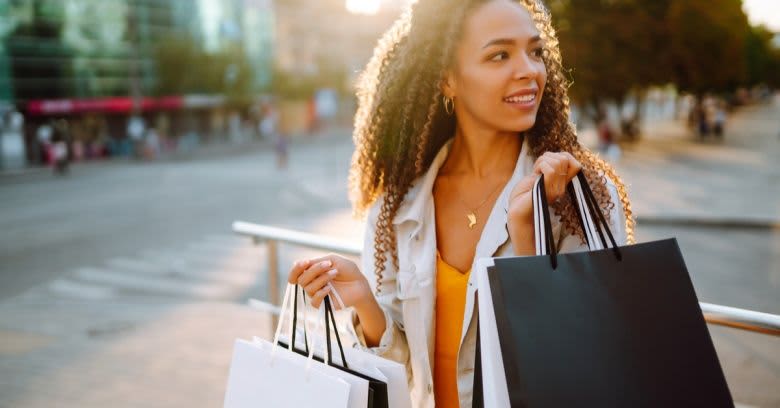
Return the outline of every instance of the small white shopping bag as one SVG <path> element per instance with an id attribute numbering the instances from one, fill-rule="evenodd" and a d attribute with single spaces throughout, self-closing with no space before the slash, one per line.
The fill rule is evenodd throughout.
<path id="1" fill-rule="evenodd" d="M 310 365 L 307 358 L 280 347 L 275 347 L 275 353 L 273 344 L 263 340 L 251 342 L 239 339 L 235 343 L 224 404 L 225 408 L 290 407 L 327 407 L 340 408 L 347 407 L 350 394 L 350 384 L 338 377 L 317 368 L 314 363 Z"/>
<path id="2" fill-rule="evenodd" d="M 327 408 L 365 408 L 368 404 L 368 381 L 313 359 L 317 341 L 312 341 L 308 357 L 299 354 L 288 348 L 278 346 L 284 321 L 285 311 L 292 300 L 290 296 L 291 285 L 287 286 L 282 304 L 281 317 L 272 343 L 256 337 L 252 341 L 236 340 L 225 398 L 225 408 L 312 406 Z M 290 324 L 291 331 L 296 329 Z"/>
<path id="3" fill-rule="evenodd" d="M 411 408 L 411 401 L 406 367 L 402 364 L 359 349 L 346 347 L 343 351 L 349 368 L 357 372 L 387 384 L 388 408 Z M 295 347 L 299 350 L 304 350 L 306 346 L 305 339 L 318 344 L 326 344 L 321 332 L 313 333 L 304 333 L 299 331 L 296 335 Z M 343 302 L 333 287 L 332 291 L 333 297 L 340 310 L 345 308 Z M 338 365 L 345 366 L 340 354 L 336 352 L 332 354 L 333 362 Z M 322 359 L 326 358 L 319 350 L 315 350 L 314 356 Z M 284 344 L 290 344 L 290 339 L 283 336 L 282 340 Z"/>
<path id="4" fill-rule="evenodd" d="M 355 348 L 345 348 L 344 351 L 346 360 L 350 368 L 360 373 L 387 383 L 388 403 L 389 408 L 411 408 L 411 401 L 406 367 L 398 362 L 383 358 L 371 353 Z M 344 310 L 345 307 L 335 288 L 331 288 L 333 297 L 340 310 Z M 334 362 L 343 365 L 343 361 L 338 353 L 334 353 Z"/>
<path id="5" fill-rule="evenodd" d="M 344 350 L 346 358 L 351 368 L 360 373 L 385 382 L 387 384 L 388 398 L 388 404 L 389 408 L 411 408 L 411 402 L 407 376 L 405 366 L 401 364 L 355 348 L 348 348 Z"/>

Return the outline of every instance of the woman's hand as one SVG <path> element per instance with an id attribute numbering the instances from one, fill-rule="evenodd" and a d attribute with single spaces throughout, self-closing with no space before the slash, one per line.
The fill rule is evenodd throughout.
<path id="1" fill-rule="evenodd" d="M 508 229 L 517 255 L 529 255 L 535 253 L 533 219 L 532 189 L 540 174 L 544 174 L 544 181 L 546 196 L 548 203 L 553 203 L 565 194 L 568 183 L 575 177 L 582 167 L 580 163 L 568 152 L 546 152 L 536 160 L 532 173 L 519 181 L 512 190 L 509 200 L 508 219 Z"/>
<path id="2" fill-rule="evenodd" d="M 372 299 L 373 295 L 369 283 L 354 262 L 335 254 L 331 254 L 318 258 L 296 261 L 291 268 L 288 278 L 288 283 L 301 285 L 309 297 L 313 306 L 318 309 L 325 296 L 331 292 L 331 287 L 327 283 L 331 283 L 346 307 L 354 306 L 358 307 Z M 334 302 L 333 306 L 336 310 L 339 306 Z"/>

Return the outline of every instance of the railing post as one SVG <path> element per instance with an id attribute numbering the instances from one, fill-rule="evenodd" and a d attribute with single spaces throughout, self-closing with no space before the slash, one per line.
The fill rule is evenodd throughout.
<path id="1" fill-rule="evenodd" d="M 280 306 L 279 291 L 279 278 L 278 241 L 270 239 L 266 241 L 268 265 L 268 286 L 269 302 L 275 306 Z M 272 332 L 277 327 L 279 317 L 274 314 L 272 317 Z"/>

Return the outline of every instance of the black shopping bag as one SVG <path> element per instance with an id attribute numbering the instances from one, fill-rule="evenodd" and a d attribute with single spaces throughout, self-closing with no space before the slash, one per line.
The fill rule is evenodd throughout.
<path id="1" fill-rule="evenodd" d="M 581 174 L 568 189 L 570 196 L 578 202 L 580 217 L 590 248 L 605 248 L 586 252 L 555 254 L 542 180 L 535 186 L 534 201 L 537 212 L 537 252 L 540 256 L 496 258 L 482 261 L 479 281 L 480 367 L 479 395 L 486 406 L 541 407 L 733 407 L 733 403 L 680 250 L 674 238 L 618 248 L 584 178 Z"/>

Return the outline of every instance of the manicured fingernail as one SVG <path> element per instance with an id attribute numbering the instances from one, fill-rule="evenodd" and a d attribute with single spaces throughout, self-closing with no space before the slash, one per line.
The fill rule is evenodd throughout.
<path id="1" fill-rule="evenodd" d="M 331 266 L 331 262 L 328 260 L 324 261 L 321 264 L 322 267 L 329 267 Z"/>
<path id="2" fill-rule="evenodd" d="M 336 276 L 337 272 L 337 270 L 336 269 L 332 269 L 327 272 L 329 276 L 333 277 Z"/>

